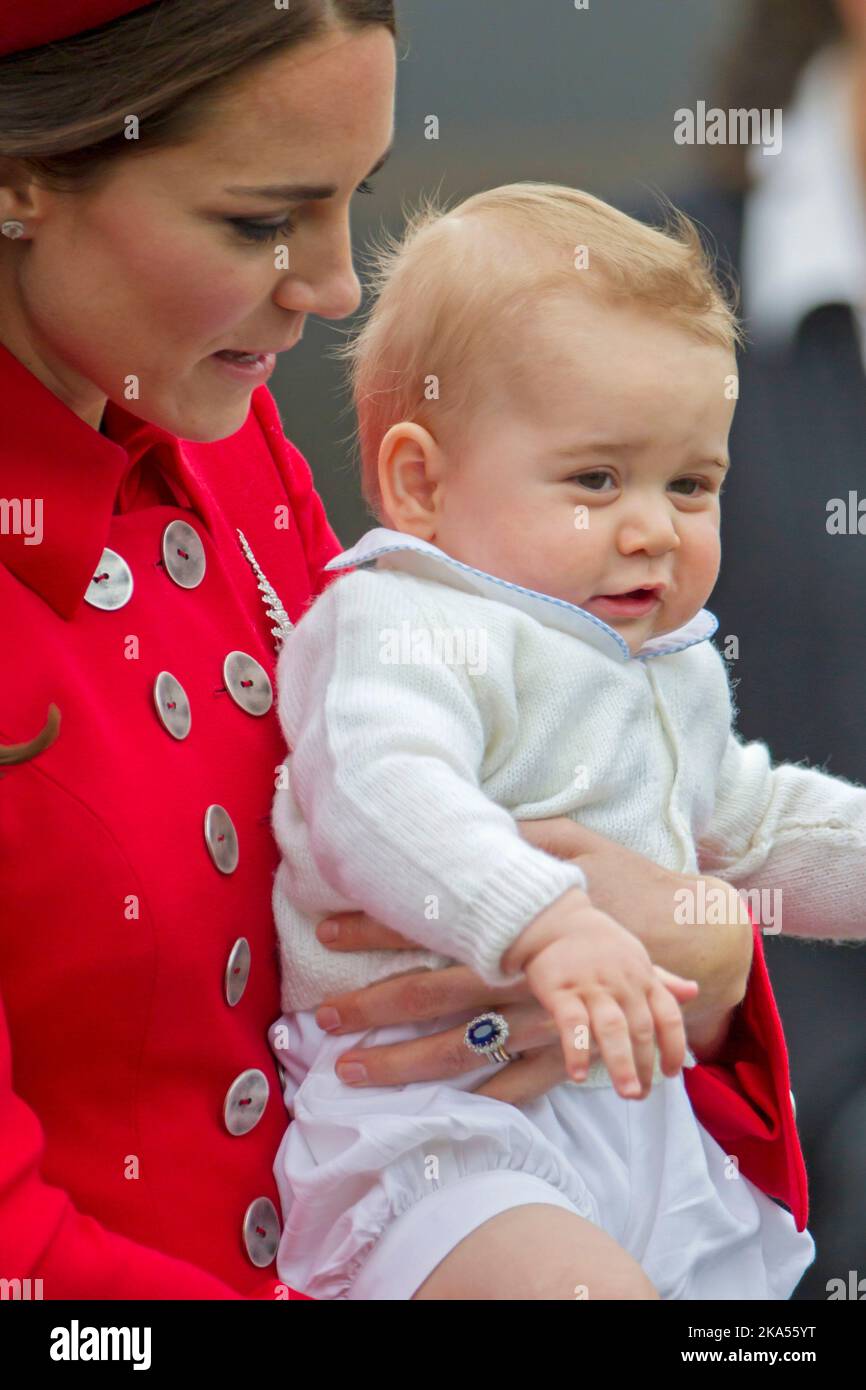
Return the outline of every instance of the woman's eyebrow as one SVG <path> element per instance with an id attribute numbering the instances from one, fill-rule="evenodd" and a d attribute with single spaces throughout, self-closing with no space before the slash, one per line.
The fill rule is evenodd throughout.
<path id="1" fill-rule="evenodd" d="M 225 192 L 234 195 L 247 197 L 252 196 L 267 198 L 277 201 L 306 201 L 328 199 L 337 192 L 337 186 L 332 184 L 322 185 L 302 185 L 238 186 L 226 187 Z M 368 173 L 366 179 L 371 178 L 380 171 L 392 153 L 394 147 L 393 142 Z"/>

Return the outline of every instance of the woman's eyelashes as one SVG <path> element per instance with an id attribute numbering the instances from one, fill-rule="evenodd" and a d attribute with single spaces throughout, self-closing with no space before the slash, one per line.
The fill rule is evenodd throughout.
<path id="1" fill-rule="evenodd" d="M 231 218 L 226 220 L 243 239 L 253 243 L 265 243 L 276 240 L 280 236 L 289 237 L 297 230 L 297 222 L 289 216 L 278 223 L 264 223 L 249 219 Z M 370 180 L 363 180 L 356 191 L 368 195 L 375 193 L 375 187 Z"/>
<path id="2" fill-rule="evenodd" d="M 279 236 L 290 237 L 296 229 L 296 222 L 290 217 L 277 224 L 259 223 L 245 219 L 227 219 L 237 234 L 243 239 L 250 242 L 263 243 L 276 240 Z"/>

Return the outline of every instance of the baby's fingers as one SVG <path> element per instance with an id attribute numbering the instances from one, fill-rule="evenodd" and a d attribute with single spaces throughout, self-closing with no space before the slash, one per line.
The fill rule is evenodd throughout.
<path id="1" fill-rule="evenodd" d="M 694 998 L 700 991 L 700 987 L 697 981 L 680 976 L 668 971 L 660 966 L 654 964 L 653 969 L 660 982 L 680 1001 L 687 1002 Z"/>
<path id="2" fill-rule="evenodd" d="M 684 1021 L 679 1005 L 669 989 L 660 982 L 651 988 L 647 997 L 648 1003 L 654 1019 L 660 1056 L 660 1066 L 666 1076 L 676 1076 L 681 1069 L 685 1058 L 686 1038 Z"/>
<path id="3" fill-rule="evenodd" d="M 591 1025 L 593 1034 L 599 1046 L 604 1063 L 619 1094 L 625 1098 L 636 1098 L 641 1095 L 642 1087 L 635 1062 L 628 1021 L 622 1008 L 612 996 L 604 995 L 590 1004 Z"/>
<path id="4" fill-rule="evenodd" d="M 654 1017 L 650 1009 L 647 996 L 640 990 L 621 1001 L 621 1006 L 626 1016 L 631 1046 L 642 1094 L 647 1094 L 652 1084 L 656 1053 L 656 1026 Z"/>
<path id="5" fill-rule="evenodd" d="M 559 1031 L 565 1064 L 569 1079 L 579 1082 L 584 1080 L 589 1069 L 591 1038 L 588 1013 L 579 997 L 569 995 L 566 1002 L 554 1006 L 554 1017 Z"/>

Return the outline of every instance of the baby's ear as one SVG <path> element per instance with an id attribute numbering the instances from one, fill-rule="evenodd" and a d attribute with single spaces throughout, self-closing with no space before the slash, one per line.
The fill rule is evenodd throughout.
<path id="1" fill-rule="evenodd" d="M 445 468 L 444 456 L 431 432 L 414 421 L 404 421 L 392 426 L 383 437 L 378 460 L 378 476 L 383 508 L 387 511 L 392 528 L 430 540 L 435 533 L 439 514 L 439 491 Z"/>

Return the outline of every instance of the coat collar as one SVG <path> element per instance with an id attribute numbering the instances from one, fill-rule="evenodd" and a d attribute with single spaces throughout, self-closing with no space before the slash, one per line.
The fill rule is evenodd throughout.
<path id="1" fill-rule="evenodd" d="M 430 543 L 410 535 L 379 526 L 370 530 L 351 548 L 334 558 L 324 567 L 327 572 L 369 565 L 404 571 L 450 584 L 454 588 L 492 598 L 517 608 L 546 625 L 579 638 L 618 661 L 642 660 L 679 651 L 708 639 L 717 630 L 718 620 L 707 609 L 702 609 L 686 624 L 675 631 L 651 639 L 632 657 L 627 643 L 615 630 L 593 615 L 571 603 L 524 587 L 464 564 Z"/>
<path id="2" fill-rule="evenodd" d="M 41 506 L 41 539 L 10 533 L 8 504 L 0 513 L 0 561 L 23 583 L 40 595 L 62 618 L 71 619 L 77 611 L 105 548 L 114 511 L 129 511 L 141 486 L 145 453 L 160 473 L 162 498 L 185 508 L 190 505 L 183 483 L 185 464 L 177 437 L 136 417 L 109 400 L 101 434 L 73 412 L 6 348 L 0 344 L 0 415 L 4 421 L 0 438 L 0 501 L 29 504 L 31 518 Z"/>

